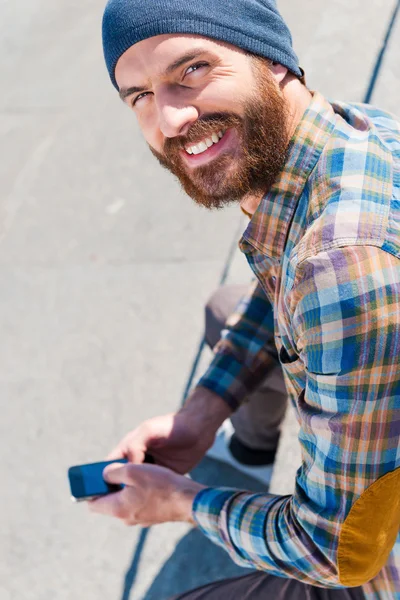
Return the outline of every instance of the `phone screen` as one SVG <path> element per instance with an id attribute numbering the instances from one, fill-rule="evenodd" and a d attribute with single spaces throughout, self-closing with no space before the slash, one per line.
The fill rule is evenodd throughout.
<path id="1" fill-rule="evenodd" d="M 102 474 L 105 467 L 110 464 L 117 463 L 127 463 L 127 459 L 120 459 L 118 460 L 108 461 L 75 466 L 70 468 L 68 472 L 72 498 L 78 501 L 87 499 L 119 491 L 124 486 L 120 485 L 110 484 L 105 481 Z"/>

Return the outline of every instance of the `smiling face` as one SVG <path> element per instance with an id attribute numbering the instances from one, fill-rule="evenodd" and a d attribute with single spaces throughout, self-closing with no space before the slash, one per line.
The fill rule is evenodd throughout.
<path id="1" fill-rule="evenodd" d="M 121 97 L 136 114 L 140 127 L 151 150 L 161 164 L 177 176 L 186 192 L 198 203 L 209 208 L 219 208 L 230 202 L 240 200 L 247 194 L 267 191 L 284 165 L 289 140 L 287 124 L 288 111 L 283 93 L 266 60 L 251 56 L 232 46 L 199 36 L 181 35 L 162 35 L 145 40 L 133 46 L 123 54 L 118 62 L 115 73 Z"/>

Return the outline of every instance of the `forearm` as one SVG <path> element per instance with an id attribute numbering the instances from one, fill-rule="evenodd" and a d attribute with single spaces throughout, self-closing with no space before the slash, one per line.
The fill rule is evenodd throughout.
<path id="1" fill-rule="evenodd" d="M 214 439 L 215 434 L 219 427 L 232 413 L 232 411 L 226 402 L 219 396 L 210 390 L 198 385 L 189 395 L 184 405 L 180 411 L 180 414 L 190 421 L 194 429 L 208 440 L 208 444 L 211 445 Z M 176 500 L 176 504 L 179 508 L 179 516 L 177 520 L 188 522 L 195 526 L 199 525 L 193 516 L 193 506 L 195 498 L 199 492 L 206 488 L 204 486 L 188 478 L 185 487 L 180 490 Z"/>
<path id="2" fill-rule="evenodd" d="M 211 390 L 201 386 L 197 386 L 189 395 L 185 403 L 180 412 L 190 419 L 193 419 L 201 430 L 205 432 L 213 432 L 214 435 L 219 427 L 233 412 L 227 403 L 217 394 Z"/>

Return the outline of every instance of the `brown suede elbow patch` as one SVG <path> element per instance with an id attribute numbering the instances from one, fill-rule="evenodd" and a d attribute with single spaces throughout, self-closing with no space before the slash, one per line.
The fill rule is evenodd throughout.
<path id="1" fill-rule="evenodd" d="M 400 526 L 400 468 L 383 476 L 366 489 L 351 509 L 341 529 L 338 548 L 338 566 L 340 583 L 348 587 L 359 586 L 373 579 L 385 565 L 396 541 Z"/>

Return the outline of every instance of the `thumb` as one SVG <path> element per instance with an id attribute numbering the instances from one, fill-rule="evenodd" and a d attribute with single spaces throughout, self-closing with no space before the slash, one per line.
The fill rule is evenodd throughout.
<path id="1" fill-rule="evenodd" d="M 120 463 L 115 463 L 107 466 L 103 471 L 103 476 L 105 480 L 109 483 L 114 484 L 129 484 L 130 480 L 129 469 L 128 465 L 122 465 L 122 467 Z"/>

